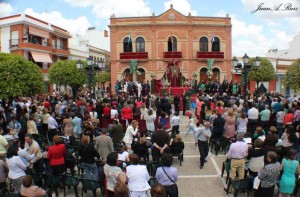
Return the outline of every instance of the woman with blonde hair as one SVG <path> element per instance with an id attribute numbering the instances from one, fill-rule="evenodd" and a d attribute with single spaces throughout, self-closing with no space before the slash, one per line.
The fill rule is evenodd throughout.
<path id="1" fill-rule="evenodd" d="M 137 135 L 138 131 L 138 122 L 137 120 L 133 120 L 129 126 L 127 127 L 125 135 L 123 139 L 123 141 L 127 147 L 128 149 L 129 154 L 131 150 L 132 140 L 133 142 L 133 137 Z"/>
<path id="2" fill-rule="evenodd" d="M 48 129 L 48 119 L 50 116 L 49 112 L 48 114 L 48 109 L 46 108 L 45 107 L 42 111 L 41 117 L 42 125 L 42 133 L 45 138 L 47 137 Z"/>
<path id="3" fill-rule="evenodd" d="M 34 121 L 34 116 L 35 115 L 31 114 L 28 121 L 27 122 L 27 133 L 32 134 L 39 134 L 37 128 L 36 123 Z"/>
<path id="4" fill-rule="evenodd" d="M 153 110 L 151 108 L 150 110 L 149 108 L 148 113 L 145 118 L 146 122 L 146 126 L 148 133 L 149 131 L 151 136 L 154 131 L 155 129 L 154 121 L 155 123 L 155 118 L 153 114 Z"/>
<path id="5" fill-rule="evenodd" d="M 233 110 L 231 109 L 229 109 L 227 113 L 227 116 L 225 118 L 225 123 L 224 130 L 225 128 L 224 137 L 229 138 L 230 138 L 237 134 L 236 133 L 235 127 L 236 119 L 234 115 L 233 114 Z"/>

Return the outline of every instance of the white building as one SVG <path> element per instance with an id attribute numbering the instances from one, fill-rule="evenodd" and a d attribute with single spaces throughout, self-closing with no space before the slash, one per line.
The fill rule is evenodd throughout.
<path id="1" fill-rule="evenodd" d="M 300 58 L 300 31 L 299 34 L 293 37 L 292 41 L 289 42 L 289 48 L 287 49 L 282 50 L 274 49 L 269 50 L 266 56 L 271 62 L 273 65 L 275 69 L 276 75 L 276 91 L 285 94 L 290 95 L 294 94 L 294 90 L 291 89 L 283 84 L 283 79 L 288 67 L 296 60 Z"/>

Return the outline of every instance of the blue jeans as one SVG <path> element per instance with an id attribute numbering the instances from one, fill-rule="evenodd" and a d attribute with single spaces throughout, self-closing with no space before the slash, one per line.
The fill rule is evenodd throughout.
<path id="1" fill-rule="evenodd" d="M 191 130 L 194 134 L 194 126 L 189 125 L 188 129 L 187 129 L 185 137 L 186 135 L 186 138 Z"/>
<path id="2" fill-rule="evenodd" d="M 97 180 L 98 174 L 98 169 L 96 163 L 91 164 L 82 162 L 81 165 L 84 168 L 85 172 L 85 178 L 88 179 Z M 93 175 L 90 174 L 93 173 Z"/>
<path id="3" fill-rule="evenodd" d="M 276 126 L 278 130 L 278 132 L 280 135 L 280 137 L 283 132 L 283 125 L 285 124 L 277 122 L 276 121 Z"/>

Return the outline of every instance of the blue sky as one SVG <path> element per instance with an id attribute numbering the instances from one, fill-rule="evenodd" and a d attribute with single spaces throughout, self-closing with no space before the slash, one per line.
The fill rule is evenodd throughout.
<path id="1" fill-rule="evenodd" d="M 232 20 L 233 55 L 242 56 L 245 52 L 251 56 L 264 56 L 269 49 L 284 49 L 288 48 L 288 42 L 296 35 L 300 33 L 300 0 L 294 0 L 218 0 L 4 0 L 0 0 L 0 17 L 24 12 L 31 15 L 59 26 L 68 30 L 74 34 L 83 34 L 88 27 L 94 26 L 98 29 L 108 29 L 109 19 L 110 15 L 114 13 L 116 17 L 123 16 L 137 16 L 152 15 L 153 11 L 157 16 L 168 9 L 172 3 L 174 8 L 186 16 L 190 11 L 192 15 L 203 16 L 224 16 L 228 13 Z M 273 8 L 282 4 L 281 9 L 290 3 L 292 8 L 298 8 L 297 10 L 259 11 L 255 13 L 250 12 L 256 9 L 260 3 L 263 3 L 263 7 L 268 7 Z"/>

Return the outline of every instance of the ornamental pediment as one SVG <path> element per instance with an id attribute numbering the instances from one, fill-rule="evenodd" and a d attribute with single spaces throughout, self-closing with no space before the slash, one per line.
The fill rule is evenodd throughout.
<path id="1" fill-rule="evenodd" d="M 187 21 L 187 17 L 182 14 L 176 10 L 171 7 L 171 8 L 163 13 L 157 17 L 157 21 L 167 21 L 171 22 L 176 21 L 176 22 L 181 21 Z"/>

